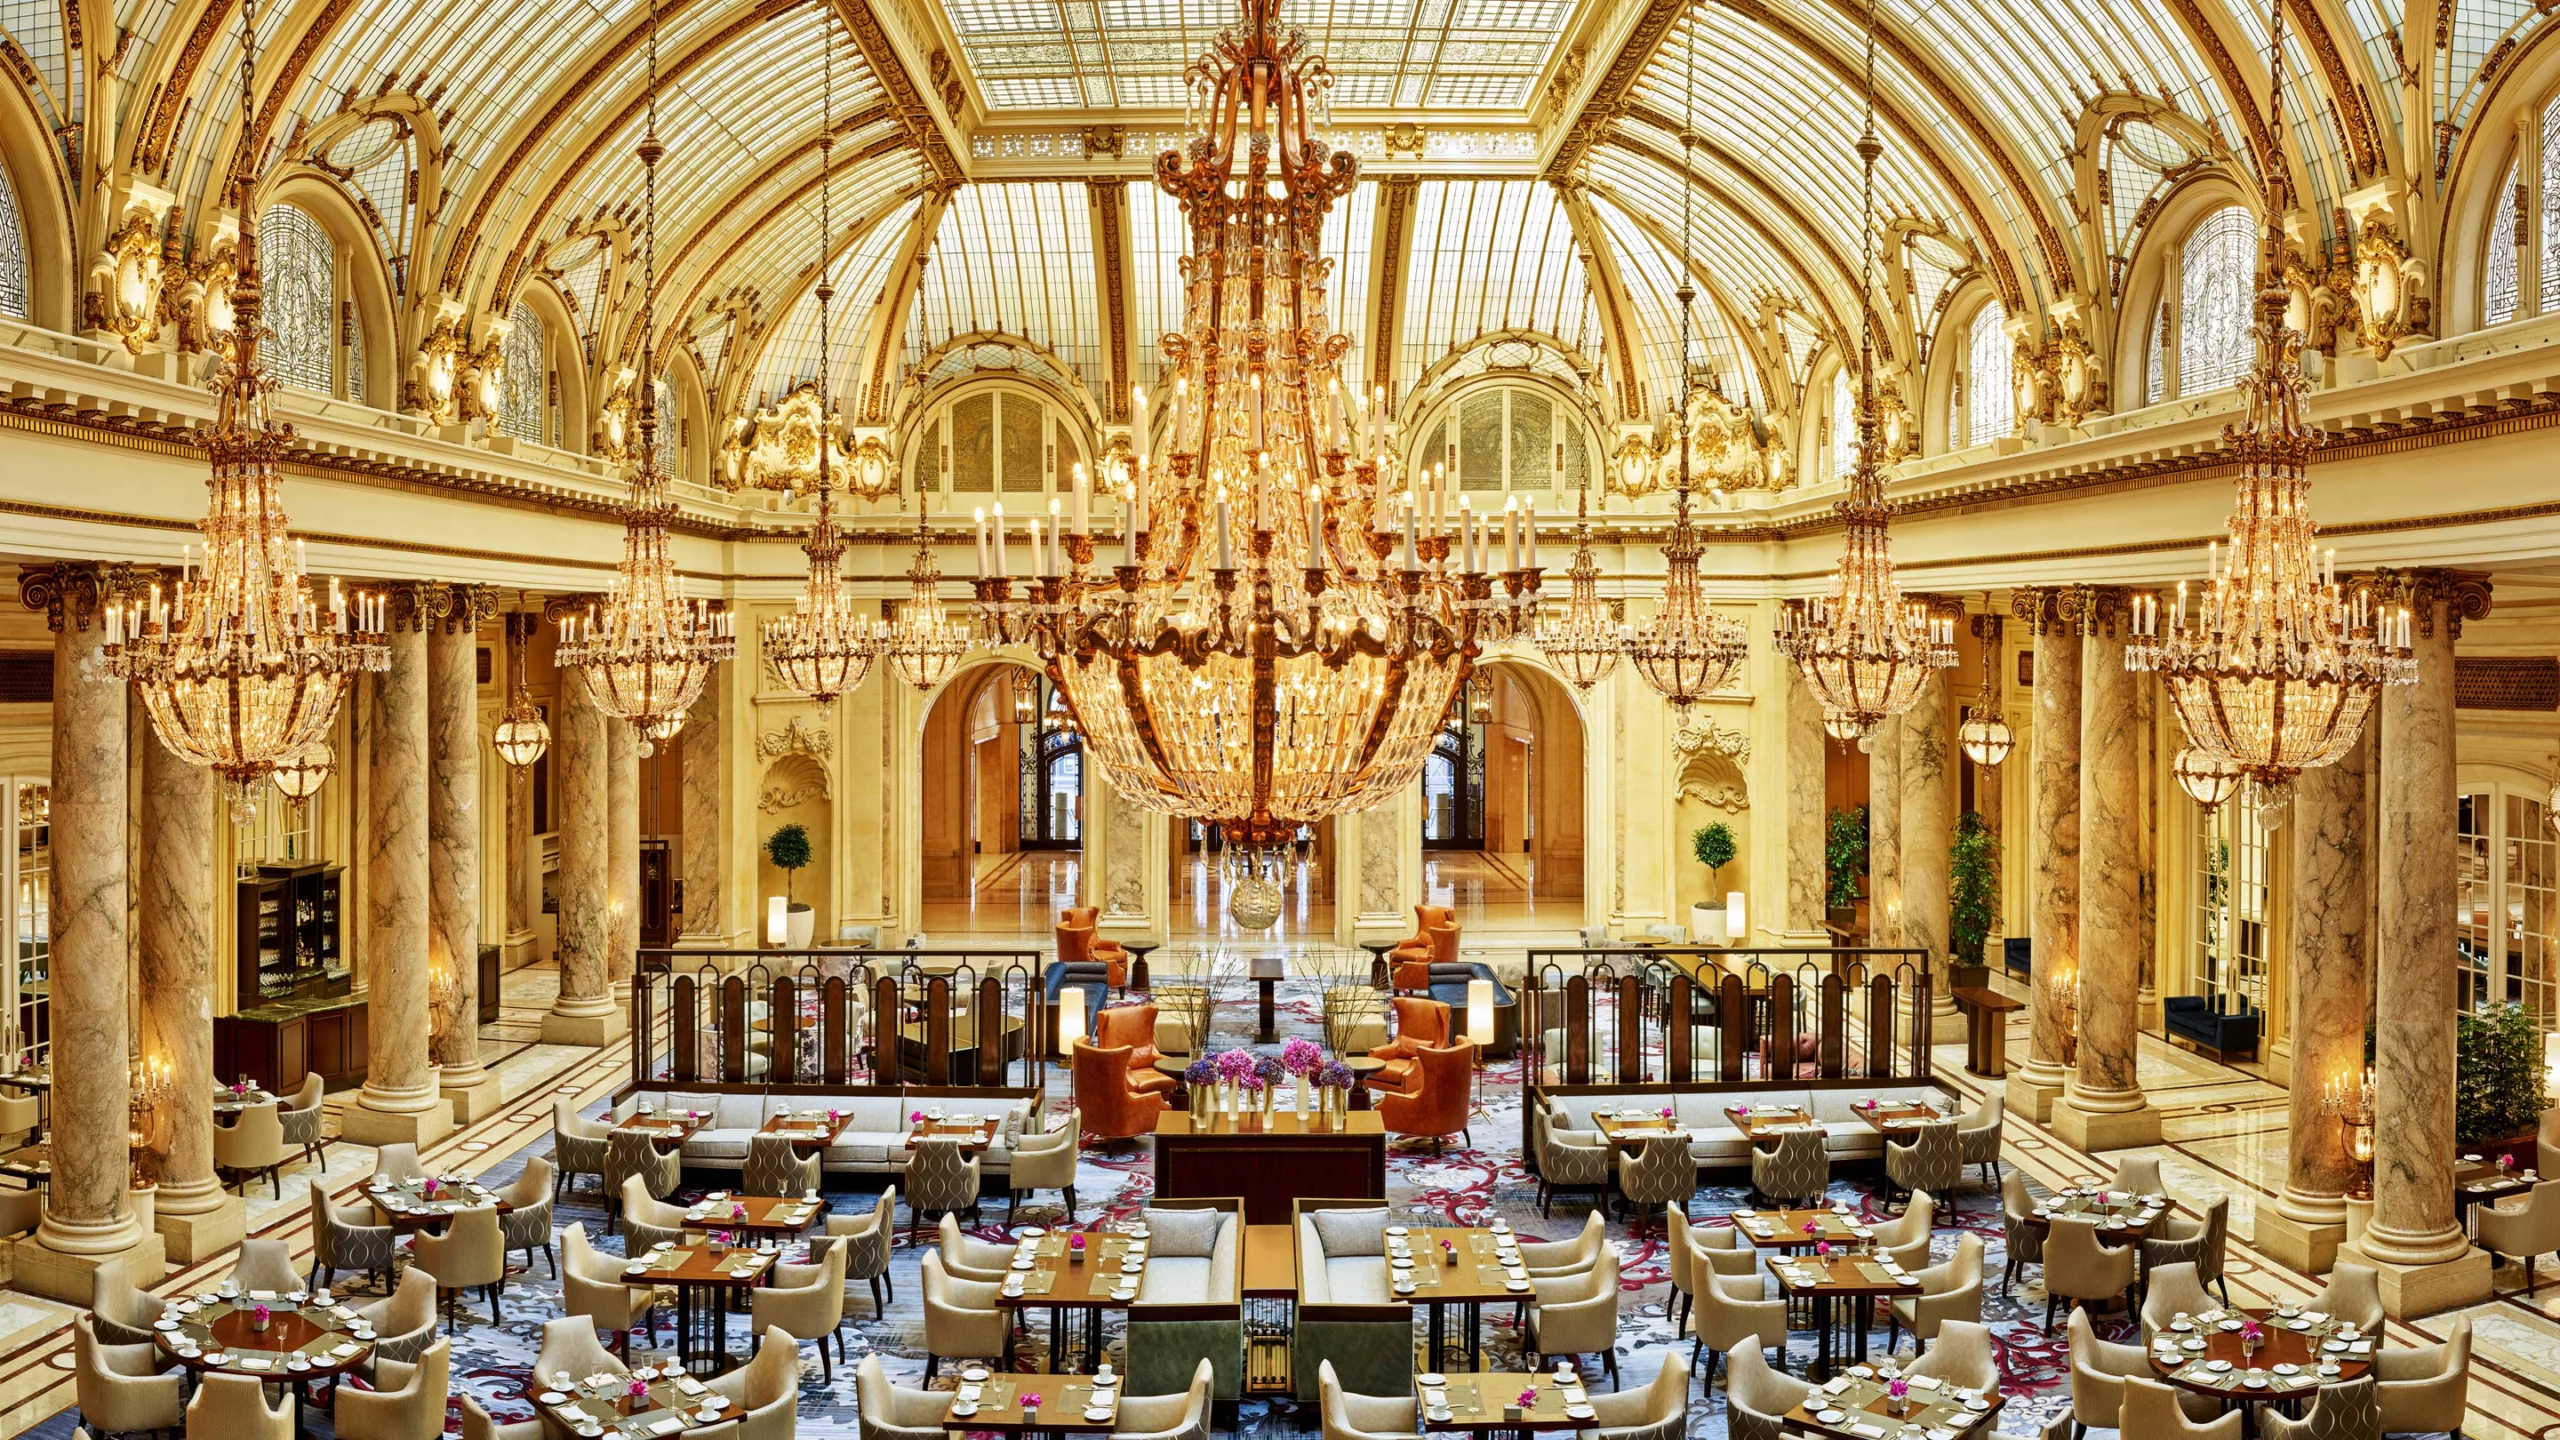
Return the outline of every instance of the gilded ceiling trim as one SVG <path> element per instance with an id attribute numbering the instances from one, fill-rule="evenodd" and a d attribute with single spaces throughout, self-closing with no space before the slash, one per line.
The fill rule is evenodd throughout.
<path id="1" fill-rule="evenodd" d="M 271 134 L 279 115 L 301 83 L 310 66 L 353 4 L 353 0 L 327 0 L 320 14 L 304 29 L 269 88 L 266 99 L 257 111 L 255 135 L 261 139 Z"/>
<path id="2" fill-rule="evenodd" d="M 954 186 L 967 180 L 966 168 L 950 147 L 927 100 L 907 70 L 868 0 L 821 0 L 834 5 L 850 31 L 865 62 L 886 91 L 910 142 L 924 155 L 938 183 Z"/>
<path id="3" fill-rule="evenodd" d="M 1601 308 L 1604 332 L 1616 361 L 1609 367 L 1617 383 L 1620 419 L 1631 421 L 1642 418 L 1648 410 L 1623 290 L 1624 283 L 1605 231 L 1589 206 L 1586 182 L 1571 180 L 1557 183 L 1586 271 L 1586 286 Z"/>
<path id="4" fill-rule="evenodd" d="M 2297 32 L 2308 38 L 2334 108 L 2330 117 L 2343 131 L 2344 146 L 2355 172 L 2348 179 L 2358 183 L 2386 173 L 2389 168 L 2384 145 L 2364 90 L 2353 75 L 2316 0 L 2288 0 Z"/>
<path id="5" fill-rule="evenodd" d="M 1689 8 L 1689 0 L 1651 0 L 1606 70 L 1566 129 L 1562 142 L 1540 176 L 1552 182 L 1566 179 L 1608 128 L 1637 80 L 1654 57 L 1675 19 Z"/>
<path id="6" fill-rule="evenodd" d="M 2267 174 L 2272 141 L 2259 97 L 2265 87 L 2246 76 L 2209 17 L 2205 15 L 2196 0 L 2168 0 L 2180 23 L 2223 85 L 2228 106 L 2247 128 L 2248 147 L 2259 176 Z M 2286 173 L 2293 183 L 2301 182 L 2289 155 L 2286 159 Z"/>
<path id="7" fill-rule="evenodd" d="M 178 120 L 187 110 L 197 69 L 202 65 L 214 38 L 226 25 L 233 6 L 226 0 L 213 0 L 201 11 L 155 96 L 151 114 L 144 127 L 136 154 L 136 168 L 166 178 L 169 149 Z"/>
<path id="8" fill-rule="evenodd" d="M 1094 228 L 1099 244 L 1098 267 L 1112 381 L 1101 408 L 1107 420 L 1124 422 L 1130 418 L 1131 360 L 1128 327 L 1123 231 L 1127 214 L 1127 181 L 1123 179 L 1093 179 L 1086 182 L 1095 207 Z M 1146 437 L 1138 437 L 1135 443 L 1143 448 Z"/>
<path id="9" fill-rule="evenodd" d="M 1405 261 L 1410 242 L 1412 203 L 1418 193 L 1418 176 L 1391 176 L 1381 183 L 1382 212 L 1374 241 L 1380 246 L 1381 272 L 1376 290 L 1376 310 L 1371 332 L 1372 384 L 1379 387 L 1391 387 L 1401 339 L 1397 322 L 1402 308 Z M 1401 400 L 1390 392 L 1390 404 Z"/>
<path id="10" fill-rule="evenodd" d="M 1710 304 L 1724 316 L 1736 342 L 1747 353 L 1759 376 L 1762 394 L 1772 400 L 1793 390 L 1793 381 L 1783 364 L 1772 364 L 1753 311 L 1740 307 L 1710 266 L 1685 253 L 1678 238 L 1663 223 L 1635 207 L 1605 184 L 1589 181 L 1589 189 L 1608 195 L 1657 246 L 1679 257 L 1678 272 L 1699 281 Z M 1730 198 L 1716 191 L 1716 197 L 1732 209 Z M 1753 227 L 1766 239 L 1772 238 L 1753 221 Z M 1678 403 L 1675 397 L 1665 396 L 1666 407 Z"/>

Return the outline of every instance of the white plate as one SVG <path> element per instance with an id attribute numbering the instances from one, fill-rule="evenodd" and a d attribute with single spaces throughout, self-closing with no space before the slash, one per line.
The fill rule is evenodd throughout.
<path id="1" fill-rule="evenodd" d="M 1110 1421 L 1114 1413 L 1112 1407 L 1107 1405 L 1089 1406 L 1084 1412 L 1085 1419 L 1089 1422 L 1099 1423 Z"/>
<path id="2" fill-rule="evenodd" d="M 1827 1409 L 1817 1413 L 1816 1418 L 1822 1423 L 1828 1425 L 1837 1425 L 1846 1419 L 1846 1412 L 1836 1409 Z"/>
<path id="3" fill-rule="evenodd" d="M 1133 1300 L 1138 1293 L 1135 1289 L 1123 1288 L 1112 1291 L 1110 1298 L 1116 1301 L 1124 1301 Z"/>
<path id="4" fill-rule="evenodd" d="M 2233 1367 L 2230 1361 L 2218 1359 L 2206 1361 L 2206 1368 L 2218 1373 L 2229 1372 Z"/>
<path id="5" fill-rule="evenodd" d="M 154 1328 L 161 1331 L 173 1331 L 179 1328 L 180 1321 L 166 1317 L 153 1321 Z"/>
<path id="6" fill-rule="evenodd" d="M 2265 1388 L 2269 1383 L 2269 1378 L 2264 1372 L 2252 1371 L 2243 1376 L 2242 1382 L 2245 1387 L 2255 1389 Z"/>
<path id="7" fill-rule="evenodd" d="M 978 1408 L 975 1404 L 968 1402 L 953 1402 L 948 1413 L 955 1417 L 967 1417 L 976 1414 Z"/>
<path id="8" fill-rule="evenodd" d="M 1967 1410 L 1977 1412 L 1987 1412 L 1990 1407 L 1990 1402 L 1986 1397 L 1978 1396 L 1966 1396 L 1962 1401 Z"/>
<path id="9" fill-rule="evenodd" d="M 558 1391 L 547 1390 L 540 1393 L 538 1398 L 541 1403 L 557 1406 L 565 1403 L 570 1399 L 567 1395 Z"/>
<path id="10" fill-rule="evenodd" d="M 2172 1351 L 2160 1353 L 2154 1356 L 2156 1363 L 2165 1367 L 2174 1368 L 2185 1363 L 2188 1357 L 2182 1353 Z"/>
<path id="11" fill-rule="evenodd" d="M 1091 1382 L 1098 1388 L 1108 1388 L 1118 1384 L 1120 1377 L 1113 1375 L 1096 1375 Z"/>
<path id="12" fill-rule="evenodd" d="M 1028 1271 L 1036 1268 L 1035 1262 L 1027 1258 L 1018 1258 L 1011 1262 L 1009 1269 L 1017 1271 Z"/>
<path id="13" fill-rule="evenodd" d="M 1409 1227 L 1399 1226 L 1390 1226 L 1385 1229 L 1384 1233 L 1389 1236 L 1404 1236 L 1409 1234 Z"/>
<path id="14" fill-rule="evenodd" d="M 2334 1363 L 2324 1363 L 2317 1367 L 2317 1374 L 2326 1377 L 2333 1377 L 2341 1374 L 2341 1367 Z"/>
<path id="15" fill-rule="evenodd" d="M 1516 1293 L 1529 1291 L 1532 1283 L 1525 1279 L 1506 1279 L 1505 1284 L 1506 1291 Z"/>
<path id="16" fill-rule="evenodd" d="M 1453 1412 L 1445 1408 L 1426 1412 L 1429 1419 L 1435 1423 L 1446 1423 L 1453 1418 Z"/>
<path id="17" fill-rule="evenodd" d="M 2301 1366 L 2290 1363 L 2280 1363 L 2272 1367 L 2274 1373 L 2278 1375 L 2289 1376 L 2300 1373 Z"/>
<path id="18" fill-rule="evenodd" d="M 985 1367 L 977 1366 L 971 1366 L 961 1372 L 961 1378 L 971 1383 L 982 1383 L 988 1379 L 990 1373 Z"/>
<path id="19" fill-rule="evenodd" d="M 1416 1288 L 1411 1282 L 1399 1282 L 1393 1286 L 1395 1294 L 1409 1296 L 1415 1293 Z"/>
<path id="20" fill-rule="evenodd" d="M 1045 1227 L 1031 1226 L 1020 1229 L 1017 1234 L 1019 1240 L 1036 1240 L 1047 1233 Z"/>
<path id="21" fill-rule="evenodd" d="M 1596 1417 L 1596 1411 L 1590 1405 L 1572 1405 L 1566 1407 L 1565 1412 L 1568 1418 L 1589 1420 Z"/>
<path id="22" fill-rule="evenodd" d="M 2192 1321 L 2184 1317 L 2180 1317 L 2173 1320 L 2169 1328 L 2173 1331 L 2183 1333 L 2192 1331 L 2193 1327 Z"/>

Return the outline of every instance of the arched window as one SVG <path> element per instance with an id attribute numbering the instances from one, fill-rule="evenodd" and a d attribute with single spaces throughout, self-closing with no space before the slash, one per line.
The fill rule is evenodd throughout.
<path id="1" fill-rule="evenodd" d="M 1584 429 L 1570 409 L 1539 388 L 1506 386 L 1471 390 L 1430 429 L 1426 445 L 1413 457 L 1417 464 L 1445 463 L 1461 491 L 1534 493 L 1579 487 L 1590 471 Z"/>
<path id="2" fill-rule="evenodd" d="M 1997 300 L 1986 302 L 1975 315 L 1968 334 L 1968 365 L 1963 392 L 1967 445 L 1977 444 L 2011 435 L 2015 424 L 2012 372 L 2013 345 L 2006 332 L 2006 308 Z"/>
<path id="3" fill-rule="evenodd" d="M 1829 464 L 1833 478 L 1845 478 L 1854 471 L 1857 455 L 1857 387 L 1845 362 L 1834 374 L 1831 396 L 1832 431 Z"/>
<path id="4" fill-rule="evenodd" d="M 274 339 L 264 355 L 271 368 L 287 383 L 324 394 L 334 393 L 336 270 L 334 244 L 316 219 L 293 205 L 275 205 L 260 216 L 257 244 L 266 318 Z"/>
<path id="5" fill-rule="evenodd" d="M 502 432 L 536 443 L 551 443 L 546 424 L 546 336 L 543 322 L 530 306 L 520 301 L 513 307 L 512 324 L 502 349 L 502 388 L 499 421 Z"/>
<path id="6" fill-rule="evenodd" d="M 2168 398 L 2166 378 L 2166 359 L 2171 340 L 2169 332 L 2171 311 L 2165 304 L 2158 307 L 2146 341 L 2145 404 L 2152 404 Z"/>
<path id="7" fill-rule="evenodd" d="M 2253 221 L 2248 211 L 2235 205 L 2207 215 L 2190 232 L 2182 251 L 2179 328 L 2179 394 L 2202 394 L 2236 382 L 2252 361 L 2253 342 L 2250 331 L 2255 254 Z"/>
<path id="8" fill-rule="evenodd" d="M 2560 98 L 2555 98 L 2543 113 L 2541 124 L 2541 161 L 2539 182 L 2542 211 L 2540 245 L 2542 306 L 2547 311 L 2560 297 Z"/>
<path id="9" fill-rule="evenodd" d="M 2487 325 L 2499 325 L 2517 317 L 2519 274 L 2518 231 L 2520 190 L 2513 165 L 2509 167 L 2499 184 L 2498 205 L 2490 227 L 2483 298 L 2483 322 Z"/>
<path id="10" fill-rule="evenodd" d="M 0 314 L 23 319 L 31 314 L 25 240 L 18 202 L 5 169 L 0 169 Z"/>

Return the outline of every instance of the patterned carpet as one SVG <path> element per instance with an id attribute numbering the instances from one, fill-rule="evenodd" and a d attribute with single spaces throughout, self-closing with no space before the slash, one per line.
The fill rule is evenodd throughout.
<path id="1" fill-rule="evenodd" d="M 1519 1069 L 1516 1063 L 1484 1072 L 1485 1110 L 1472 1127 L 1473 1148 L 1390 1150 L 1387 1186 L 1400 1215 L 1419 1223 L 1475 1225 L 1501 1215 L 1527 1239 L 1564 1239 L 1582 1229 L 1584 1211 L 1538 1214 L 1535 1181 L 1521 1165 Z M 2014 1295 L 2001 1293 L 1999 1278 L 2005 1262 L 1996 1192 L 1978 1182 L 1941 1201 L 1934 1251 L 1941 1258 L 1951 1252 L 1960 1228 L 1982 1235 L 1986 1248 L 1985 1318 L 1992 1327 L 2011 1398 L 1999 1428 L 2009 1434 L 2030 1435 L 2067 1405 L 2068 1350 L 2061 1335 L 2043 1336 L 2044 1297 L 2030 1270 Z M 531 1418 L 526 1380 L 544 1321 L 560 1314 L 557 1282 L 539 1266 L 512 1274 L 504 1293 L 504 1323 L 490 1324 L 480 1303 L 466 1305 L 453 1363 L 455 1389 L 476 1395 L 500 1420 Z M 1609 1227 L 1622 1259 L 1623 1290 L 1616 1356 L 1623 1387 L 1641 1388 L 1671 1352 L 1687 1353 L 1665 1310 L 1670 1292 L 1661 1226 L 1639 1240 L 1622 1219 Z M 893 1259 L 895 1300 L 876 1321 L 867 1300 L 855 1307 L 846 1333 L 851 1356 L 877 1353 L 894 1379 L 920 1384 L 924 1366 L 918 1251 L 900 1242 Z M 1133 1216 L 1152 1189 L 1152 1158 L 1143 1145 L 1116 1157 L 1088 1150 L 1081 1161 L 1076 1222 L 1087 1225 Z M 814 1347 L 804 1347 L 800 1428 L 804 1435 L 856 1435 L 853 1367 L 843 1364 L 825 1381 Z M 1830 1195 L 1871 1220 L 1885 1217 L 1880 1168 L 1861 1163 L 1836 1169 Z M 1749 1202 L 1741 1173 L 1711 1172 L 1689 1209 L 1701 1225 L 1722 1226 L 1729 1211 Z M 1243 1405 L 1242 1432 L 1313 1431 L 1316 1416 L 1285 1400 Z M 1488 1368 L 1517 1368 L 1520 1351 L 1510 1312 L 1487 1310 L 1484 1341 Z M 558 1225 L 583 1221 L 605 1250 L 620 1251 L 619 1238 L 602 1236 L 604 1214 L 592 1183 L 558 1207 Z M 1708 1438 L 1727 1435 L 1721 1381 L 1712 1397 L 1693 1395 L 1691 1434 Z M 527 1157 L 550 1149 L 548 1134 L 485 1171 L 485 1180 L 498 1185 L 518 1174 Z M 1286 1029 L 1317 1034 L 1312 993 L 1288 998 Z M 1000 1194 L 987 1205 L 975 1233 L 1006 1240 L 1013 1234 Z M 839 1213 L 868 1208 L 877 1186 L 829 1191 Z M 1792 1337 L 1787 1365 L 1799 1374 L 1815 1356 L 1815 1337 L 1801 1331 Z M 1046 1204 L 1026 1204 L 1020 1223 L 1054 1225 L 1063 1217 L 1054 1191 Z M 1046 1325 L 1036 1325 L 1016 1364 L 1034 1369 L 1046 1346 Z M 687 1174 L 687 1196 L 735 1179 L 718 1171 Z M 35 1429 L 41 1437 L 68 1437 L 73 1417 L 66 1413 Z M 742 1356 L 750 1346 L 742 1315 L 731 1319 L 731 1351 Z M 1050 1110 L 1061 1114 L 1072 1104 L 1054 1076 Z M 312 1410 L 312 1432 L 329 1435 L 327 1415 Z M 2100 1327 L 2118 1337 L 2128 1324 L 2118 1316 Z M 1214 1048 L 1243 1043 L 1243 1036 L 1220 1036 Z M 671 1328 L 657 1337 L 671 1351 Z"/>

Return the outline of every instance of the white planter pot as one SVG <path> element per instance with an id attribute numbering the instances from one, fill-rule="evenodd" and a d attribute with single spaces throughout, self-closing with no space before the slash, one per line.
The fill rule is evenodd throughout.
<path id="1" fill-rule="evenodd" d="M 1732 941 L 1727 932 L 1727 913 L 1724 905 L 1719 902 L 1713 905 L 1700 904 L 1692 906 L 1690 926 L 1694 943 L 1704 946 L 1728 946 Z"/>
<path id="2" fill-rule="evenodd" d="M 814 907 L 803 904 L 792 904 L 786 914 L 788 948 L 795 950 L 806 950 L 812 946 L 816 919 Z"/>

